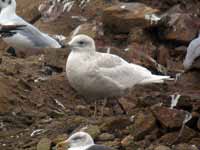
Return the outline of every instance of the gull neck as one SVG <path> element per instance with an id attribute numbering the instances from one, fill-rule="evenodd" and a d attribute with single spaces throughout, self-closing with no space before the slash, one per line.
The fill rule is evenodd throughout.
<path id="1" fill-rule="evenodd" d="M 5 17 L 9 17 L 15 15 L 16 15 L 16 5 L 11 5 L 7 6 L 7 7 L 2 9 L 0 15 Z"/>

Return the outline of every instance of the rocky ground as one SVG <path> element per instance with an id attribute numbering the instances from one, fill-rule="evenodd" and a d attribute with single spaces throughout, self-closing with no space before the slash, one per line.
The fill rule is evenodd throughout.
<path id="1" fill-rule="evenodd" d="M 85 130 L 91 134 L 97 143 L 111 146 L 120 150 L 200 150 L 200 78 L 199 63 L 194 64 L 194 69 L 187 72 L 178 77 L 178 74 L 183 72 L 183 68 L 182 64 L 189 42 L 198 35 L 199 25 L 200 9 L 199 11 L 200 2 L 196 0 L 165 0 L 161 1 L 157 0 L 152 1 L 146 0 L 130 1 L 132 0 L 120 0 L 127 3 L 121 3 L 116 0 L 92 0 L 80 9 L 79 2 L 75 3 L 70 11 L 61 13 L 59 8 L 63 5 L 56 6 L 53 12 L 44 17 L 50 6 L 46 4 L 40 15 L 38 7 L 43 1 L 41 0 L 18 0 L 17 3 L 18 14 L 22 16 L 42 30 L 50 34 L 60 34 L 64 35 L 69 39 L 74 33 L 84 33 L 90 35 L 95 39 L 99 51 L 106 51 L 110 48 L 111 53 L 117 54 L 129 61 L 142 65 L 148 68 L 153 72 L 159 74 L 167 74 L 175 78 L 177 76 L 177 80 L 173 81 L 169 81 L 161 85 L 157 85 L 136 86 L 130 94 L 118 100 L 126 110 L 126 115 L 116 103 L 114 99 L 110 100 L 105 109 L 105 117 L 101 117 L 93 118 L 94 104 L 84 99 L 73 90 L 68 83 L 65 74 L 65 63 L 69 52 L 67 49 L 51 50 L 53 49 L 42 50 L 43 54 L 24 58 L 16 57 L 6 52 L 8 46 L 1 40 L 0 47 L 0 149 L 9 150 L 55 150 L 55 145 L 59 142 L 66 138 L 73 132 L 81 130 Z M 150 14 L 155 13 L 162 18 L 158 21 L 157 17 Z M 154 22 L 148 19 L 154 17 Z M 99 107 L 99 115 L 102 107 Z"/>

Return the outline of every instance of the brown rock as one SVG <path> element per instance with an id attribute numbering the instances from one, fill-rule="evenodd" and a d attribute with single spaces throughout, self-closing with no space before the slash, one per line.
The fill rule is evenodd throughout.
<path id="1" fill-rule="evenodd" d="M 172 150 L 168 147 L 163 145 L 158 145 L 160 146 L 157 146 L 153 149 L 156 150 Z"/>
<path id="2" fill-rule="evenodd" d="M 169 51 L 170 53 L 169 49 L 162 45 L 162 47 L 161 45 L 158 49 L 158 55 L 157 62 L 162 65 L 165 66 L 167 66 L 168 62 L 169 58 L 170 60 Z"/>
<path id="3" fill-rule="evenodd" d="M 8 75 L 4 75 L 0 77 L 0 90 L 1 88 L 0 93 L 0 113 L 5 113 L 11 111 L 11 109 L 15 107 L 17 110 L 17 106 L 12 106 L 16 103 L 13 103 L 18 99 L 16 98 L 20 95 L 15 92 L 18 87 L 19 89 L 20 84 L 13 78 L 10 78 L 6 76 Z M 8 70 L 3 70 L 3 68 L 4 67 L 0 66 L 0 71 L 3 73 L 7 73 L 6 71 Z"/>
<path id="4" fill-rule="evenodd" d="M 167 70 L 170 72 L 181 72 L 183 69 L 183 65 L 182 61 L 173 59 L 171 56 L 170 58 L 167 62 Z"/>
<path id="5" fill-rule="evenodd" d="M 200 150 L 194 145 L 190 145 L 185 143 L 181 144 L 183 143 L 176 145 L 174 149 L 175 150 Z"/>
<path id="6" fill-rule="evenodd" d="M 124 139 L 122 139 L 121 143 L 123 147 L 127 147 L 133 144 L 131 143 L 134 143 L 134 137 L 131 135 L 126 136 Z"/>
<path id="7" fill-rule="evenodd" d="M 171 50 L 171 55 L 174 57 L 180 57 L 181 55 L 182 60 L 181 58 L 181 62 L 183 60 L 185 56 L 187 51 L 187 47 L 185 46 L 180 46 L 176 47 L 172 52 Z"/>
<path id="8" fill-rule="evenodd" d="M 129 34 L 128 42 L 131 44 L 132 43 L 139 43 L 143 44 L 145 40 L 146 42 L 147 40 L 150 41 L 151 39 L 150 38 L 143 28 L 139 27 L 133 27 L 135 28 L 131 28 Z"/>
<path id="9" fill-rule="evenodd" d="M 197 126 L 200 131 L 200 116 L 197 123 Z"/>
<path id="10" fill-rule="evenodd" d="M 4 51 L 6 49 L 9 47 L 1 38 L 0 40 L 0 51 Z M 3 52 L 1 52 L 1 53 L 2 53 Z"/>
<path id="11" fill-rule="evenodd" d="M 156 65 L 154 60 L 153 57 L 156 52 L 156 48 L 153 44 L 152 42 L 148 42 L 142 45 L 137 43 L 131 43 L 128 47 L 127 58 L 128 58 L 134 63 L 144 66 L 148 68 L 152 68 L 156 69 Z"/>
<path id="12" fill-rule="evenodd" d="M 101 134 L 98 138 L 100 141 L 109 141 L 114 140 L 115 136 L 112 134 L 106 133 Z"/>
<path id="13" fill-rule="evenodd" d="M 51 140 L 47 139 L 48 138 L 44 138 L 42 139 L 41 139 L 37 146 L 37 150 L 50 150 L 51 148 Z"/>
<path id="14" fill-rule="evenodd" d="M 46 49 L 45 52 L 45 61 L 46 65 L 52 66 L 57 68 L 61 68 L 61 69 L 65 70 L 66 60 L 67 62 L 67 57 L 70 51 L 67 49 Z"/>
<path id="15" fill-rule="evenodd" d="M 89 110 L 86 106 L 82 105 L 77 105 L 75 109 L 75 111 L 76 111 L 78 115 L 88 116 L 91 115 L 91 114 Z"/>
<path id="16" fill-rule="evenodd" d="M 193 103 L 192 96 L 185 95 L 181 95 L 181 96 L 177 104 L 177 107 L 180 108 L 185 108 L 192 109 L 193 108 L 194 110 Z"/>
<path id="17" fill-rule="evenodd" d="M 199 57 L 196 59 L 195 60 L 192 65 L 191 68 L 192 70 L 192 68 L 195 69 L 200 69 L 200 57 Z"/>
<path id="18" fill-rule="evenodd" d="M 56 145 L 57 144 L 65 140 L 69 137 L 67 134 L 61 134 L 59 135 L 55 138 L 52 140 L 52 143 Z"/>
<path id="19" fill-rule="evenodd" d="M 156 124 L 156 120 L 152 113 L 150 111 L 146 111 L 142 112 L 142 111 L 138 113 L 135 118 L 134 123 L 131 127 L 130 125 L 130 131 L 132 135 L 133 135 L 135 140 L 139 140 L 144 138 L 145 136 L 146 135 L 154 129 Z"/>
<path id="20" fill-rule="evenodd" d="M 68 14 L 64 15 L 63 15 L 54 21 L 50 22 L 46 23 L 48 22 L 43 22 L 42 20 L 38 20 L 34 25 L 38 28 L 43 32 L 47 33 L 51 35 L 62 35 L 67 37 L 73 29 L 74 28 L 70 26 L 69 22 L 71 21 Z"/>
<path id="21" fill-rule="evenodd" d="M 119 116 L 117 117 L 116 115 L 115 117 L 111 117 L 107 118 L 101 126 L 101 130 L 104 131 L 109 131 L 107 130 L 112 131 L 114 131 L 119 129 L 123 129 L 127 127 L 127 126 L 131 124 L 131 123 L 128 117 Z"/>
<path id="22" fill-rule="evenodd" d="M 35 48 L 31 48 L 25 49 L 27 48 L 23 49 L 23 48 L 18 49 L 19 48 L 15 49 L 16 56 L 21 58 L 25 58 L 30 56 L 39 55 L 44 53 L 44 49 L 39 49 L 37 48 L 33 49 Z"/>
<path id="23" fill-rule="evenodd" d="M 193 17 L 189 14 L 185 13 L 171 13 L 173 14 L 166 15 L 166 16 L 162 18 L 161 22 L 164 22 L 164 26 L 166 27 L 160 27 L 160 38 L 162 39 L 176 41 L 186 42 L 190 42 L 196 35 L 198 32 L 198 28 L 194 21 L 197 19 Z"/>
<path id="24" fill-rule="evenodd" d="M 85 5 L 84 12 L 80 7 L 80 3 L 83 1 L 74 1 L 75 3 L 72 8 L 70 12 L 66 11 L 64 12 L 62 11 L 64 6 L 62 2 L 58 3 L 52 7 L 53 6 L 53 2 L 52 4 L 49 0 L 47 5 L 46 1 L 43 1 L 42 5 L 46 7 L 42 12 L 41 10 L 42 17 L 43 18 L 38 21 L 37 20 L 36 26 L 40 28 L 41 30 L 50 34 L 61 34 L 67 37 L 77 26 L 86 22 L 88 18 L 92 18 L 96 17 L 96 15 L 102 14 L 103 8 L 105 8 L 109 6 L 114 3 L 116 3 L 113 1 L 112 3 L 108 3 L 104 1 L 94 0 L 91 1 Z M 74 18 L 71 16 L 81 17 L 85 18 L 81 21 L 81 19 Z M 92 32 L 88 30 L 89 32 L 90 33 L 94 33 Z M 48 22 L 48 23 L 46 22 L 47 20 Z M 51 14 L 50 12 L 51 9 Z M 53 12 L 52 10 L 53 8 Z"/>
<path id="25" fill-rule="evenodd" d="M 111 147 L 115 150 L 116 150 L 120 148 L 120 140 L 116 138 L 114 141 L 109 141 L 104 143 L 105 146 L 107 146 Z"/>
<path id="26" fill-rule="evenodd" d="M 154 114 L 155 115 L 157 120 L 159 120 L 159 121 L 164 127 L 169 128 L 174 128 L 181 127 L 185 118 L 186 112 L 181 110 L 173 109 L 171 109 L 167 107 L 158 107 L 160 106 L 152 108 L 154 110 L 152 110 Z"/>
<path id="27" fill-rule="evenodd" d="M 160 144 L 161 143 L 167 145 L 171 145 L 178 141 L 179 142 L 187 142 L 191 139 L 196 135 L 196 132 L 192 129 L 186 126 L 185 126 L 181 135 L 179 138 L 177 138 L 180 132 L 181 131 L 175 132 L 167 133 L 164 135 L 158 140 Z"/>
<path id="28" fill-rule="evenodd" d="M 150 14 L 158 12 L 158 10 L 147 6 L 145 4 L 139 3 L 121 3 L 117 5 L 115 5 L 113 6 L 105 9 L 103 13 L 103 20 L 104 26 L 109 28 L 110 30 L 111 31 L 115 33 L 126 33 L 130 32 L 130 29 L 134 27 L 139 27 L 144 28 L 152 26 L 150 22 L 149 21 L 145 19 L 145 15 L 148 14 Z"/>
<path id="29" fill-rule="evenodd" d="M 139 148 L 139 147 L 134 141 L 134 137 L 131 135 L 126 136 L 123 140 L 122 138 L 121 144 L 125 149 L 126 150 L 138 150 Z"/>
<path id="30" fill-rule="evenodd" d="M 94 139 L 98 137 L 98 136 L 101 132 L 99 126 L 95 125 L 91 125 L 87 127 L 87 129 L 83 130 L 88 133 L 92 136 L 93 140 Z"/>
<path id="31" fill-rule="evenodd" d="M 114 108 L 108 107 L 104 107 L 104 111 L 103 111 L 105 116 L 115 115 L 114 114 L 113 109 L 116 109 Z M 102 111 L 100 110 L 99 110 L 100 112 Z"/>
<path id="32" fill-rule="evenodd" d="M 198 70 L 194 70 L 192 71 L 186 72 L 183 74 L 181 76 L 177 83 L 183 88 L 181 89 L 192 90 L 193 92 L 195 91 L 199 91 L 200 85 L 200 84 L 196 84 L 200 82 L 200 81 L 199 77 L 200 73 Z"/>
<path id="33" fill-rule="evenodd" d="M 195 146 L 200 147 L 200 138 L 194 138 L 190 140 L 192 141 L 188 142 L 192 145 L 197 145 Z"/>
<path id="34" fill-rule="evenodd" d="M 163 104 L 166 106 L 170 106 L 170 97 L 167 95 L 162 94 L 160 95 L 155 95 L 151 96 L 153 95 L 148 95 L 143 98 L 140 99 L 139 104 L 142 106 L 147 107 L 148 105 L 148 107 L 162 103 Z M 150 85 L 146 86 L 148 87 L 156 90 L 156 88 L 152 86 L 148 86 Z M 158 86 L 157 84 L 156 86 Z"/>
<path id="35" fill-rule="evenodd" d="M 86 23 L 82 24 L 79 26 L 74 30 L 73 31 L 71 34 L 71 37 L 76 32 L 77 32 L 76 35 L 79 34 L 84 34 L 89 36 L 93 38 L 93 39 L 97 38 L 97 37 L 102 35 L 104 34 L 102 28 L 102 23 L 98 23 L 94 22 L 95 23 Z"/>
<path id="36" fill-rule="evenodd" d="M 35 20 L 37 18 L 39 19 L 40 14 L 38 10 L 39 3 L 40 4 L 43 0 L 29 0 L 31 1 L 23 0 L 16 0 L 17 4 L 17 14 L 21 16 L 26 19 L 26 20 L 30 22 L 31 21 Z"/>
<path id="37" fill-rule="evenodd" d="M 136 103 L 133 102 L 128 100 L 127 98 L 121 98 L 120 97 L 119 102 L 126 111 L 126 113 L 130 114 L 131 113 L 133 112 L 135 107 L 136 107 Z"/>

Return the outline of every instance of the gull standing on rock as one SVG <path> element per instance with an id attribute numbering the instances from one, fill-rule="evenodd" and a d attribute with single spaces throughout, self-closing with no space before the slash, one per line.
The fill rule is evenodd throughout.
<path id="1" fill-rule="evenodd" d="M 18 30 L 13 36 L 4 38 L 3 39 L 7 44 L 17 49 L 18 48 L 31 48 L 35 49 L 40 48 L 61 48 L 61 45 L 56 40 L 52 38 L 48 35 L 40 31 L 35 27 L 24 20 L 16 14 L 16 1 L 14 0 L 0 0 L 0 24 L 5 25 L 24 25 L 26 26 L 22 29 L 24 30 Z"/>
<path id="2" fill-rule="evenodd" d="M 71 50 L 72 50 L 68 57 L 66 65 L 66 72 L 68 80 L 71 86 L 78 92 L 82 95 L 86 97 L 94 100 L 98 99 L 111 97 L 122 96 L 126 94 L 128 90 L 134 87 L 134 85 L 139 84 L 162 83 L 165 79 L 169 79 L 171 77 L 167 76 L 155 75 L 145 68 L 141 66 L 131 63 L 129 63 L 123 59 L 116 55 L 112 54 L 96 52 L 95 43 L 93 39 L 85 35 L 78 35 L 74 37 L 68 44 Z"/>
<path id="3" fill-rule="evenodd" d="M 66 141 L 58 143 L 56 147 L 56 150 L 58 150 L 62 145 L 67 144 L 69 148 L 67 149 L 70 150 L 115 150 L 107 146 L 99 145 L 95 144 L 93 139 L 92 138 L 88 133 L 84 132 L 78 132 L 74 134 L 69 137 Z"/>
<path id="4" fill-rule="evenodd" d="M 197 38 L 191 41 L 187 49 L 187 53 L 183 63 L 184 69 L 187 70 L 191 69 L 191 67 L 196 58 L 198 58 L 200 55 L 200 34 Z"/>

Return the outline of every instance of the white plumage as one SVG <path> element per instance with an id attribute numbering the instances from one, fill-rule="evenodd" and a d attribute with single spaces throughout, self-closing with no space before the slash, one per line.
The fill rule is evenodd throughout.
<path id="1" fill-rule="evenodd" d="M 199 37 L 191 41 L 187 49 L 187 53 L 183 63 L 185 70 L 189 70 L 191 67 L 195 59 L 199 57 L 200 55 L 200 35 Z"/>
<path id="2" fill-rule="evenodd" d="M 19 30 L 16 34 L 10 37 L 4 38 L 3 39 L 7 44 L 15 48 L 61 48 L 61 46 L 57 41 L 46 34 L 41 32 L 35 27 L 24 20 L 16 14 L 16 1 L 14 0 L 0 0 L 0 10 L 1 8 L 0 17 L 0 24 L 5 25 L 25 25 L 25 27 L 23 27 L 23 30 Z"/>
<path id="3" fill-rule="evenodd" d="M 58 143 L 56 150 L 57 148 L 58 150 L 58 146 L 59 147 L 64 144 L 67 144 L 69 148 L 67 149 L 70 150 L 115 150 L 110 147 L 101 145 L 99 145 L 95 144 L 93 139 L 92 138 L 88 133 L 84 132 L 77 132 L 72 135 L 65 141 Z"/>
<path id="4" fill-rule="evenodd" d="M 150 71 L 143 67 L 132 63 L 129 63 L 116 55 L 105 53 L 96 52 L 95 44 L 93 39 L 85 35 L 76 35 L 69 43 L 69 47 L 70 45 L 72 51 L 69 56 L 67 61 L 66 68 L 67 77 L 71 86 L 81 94 L 87 97 L 92 98 L 104 98 L 108 97 L 121 96 L 125 94 L 127 90 L 132 88 L 135 84 L 141 84 L 158 83 L 163 82 L 164 79 L 169 79 L 169 76 L 153 75 Z"/>

